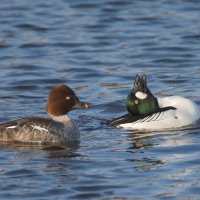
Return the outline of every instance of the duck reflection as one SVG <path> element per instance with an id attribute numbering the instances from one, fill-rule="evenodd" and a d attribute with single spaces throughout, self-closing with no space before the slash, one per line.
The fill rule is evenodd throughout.
<path id="1" fill-rule="evenodd" d="M 8 143 L 1 143 L 0 145 L 0 149 L 5 149 L 11 151 L 17 152 L 17 154 L 15 154 L 15 156 L 23 158 L 22 157 L 26 158 L 30 156 L 30 158 L 36 157 L 40 154 L 42 154 L 46 157 L 52 159 L 65 158 L 69 158 L 78 157 L 81 155 L 74 152 L 79 148 L 79 145 L 57 146 L 39 145 L 31 145 L 23 143 L 18 143 L 14 142 L 16 143 L 9 143 L 9 147 L 7 144 Z"/>
<path id="2" fill-rule="evenodd" d="M 159 132 L 141 132 L 143 131 L 129 132 L 128 135 L 128 139 L 131 145 L 127 148 L 127 152 L 132 153 L 132 158 L 127 159 L 127 161 L 134 163 L 134 167 L 135 169 L 144 171 L 149 170 L 154 170 L 158 168 L 163 164 L 173 162 L 178 159 L 184 157 L 187 153 L 187 149 L 195 142 L 194 139 L 193 134 L 197 134 L 199 129 L 199 124 L 197 124 L 192 126 L 179 129 L 171 131 Z"/>

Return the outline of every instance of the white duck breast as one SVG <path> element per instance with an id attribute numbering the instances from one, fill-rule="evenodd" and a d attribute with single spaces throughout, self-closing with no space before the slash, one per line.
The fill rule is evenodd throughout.
<path id="1" fill-rule="evenodd" d="M 170 129 L 177 128 L 189 125 L 193 123 L 200 118 L 200 110 L 198 106 L 193 102 L 190 100 L 183 97 L 177 96 L 170 96 L 172 97 L 158 98 L 159 107 L 162 108 L 168 107 L 170 106 L 175 108 L 176 109 L 171 109 L 164 111 L 155 113 L 138 120 L 134 122 L 121 124 L 117 126 L 124 128 L 128 130 L 157 130 Z"/>

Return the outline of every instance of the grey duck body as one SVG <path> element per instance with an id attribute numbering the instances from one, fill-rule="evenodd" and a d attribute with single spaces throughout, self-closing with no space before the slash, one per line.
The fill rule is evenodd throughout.
<path id="1" fill-rule="evenodd" d="M 24 118 L 4 123 L 0 125 L 0 140 L 3 142 L 15 142 L 36 143 L 42 144 L 47 143 L 79 143 L 79 131 L 74 124 L 70 119 L 66 122 L 64 123 L 58 122 L 48 118 L 30 117 L 26 117 L 28 118 Z"/>

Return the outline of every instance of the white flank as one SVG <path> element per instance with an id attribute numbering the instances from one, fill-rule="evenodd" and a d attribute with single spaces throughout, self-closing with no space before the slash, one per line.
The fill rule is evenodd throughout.
<path id="1" fill-rule="evenodd" d="M 39 126 L 32 125 L 30 126 L 34 128 L 32 129 L 37 129 L 38 130 L 47 132 L 48 130 Z"/>
<path id="2" fill-rule="evenodd" d="M 142 100 L 146 98 L 147 96 L 148 95 L 142 92 L 138 91 L 135 95 L 137 98 Z"/>
<path id="3" fill-rule="evenodd" d="M 121 127 L 128 130 L 160 130 L 173 129 L 183 127 L 191 124 L 200 119 L 200 110 L 199 106 L 190 100 L 183 97 L 177 96 L 169 96 L 171 97 L 158 98 L 159 107 L 162 108 L 170 106 L 171 106 L 177 109 L 173 110 L 170 110 L 164 111 L 159 114 L 159 113 L 152 114 L 152 115 L 141 120 L 139 120 L 135 122 L 122 124 L 118 125 L 118 127 Z"/>
<path id="4" fill-rule="evenodd" d="M 17 127 L 15 126 L 10 126 L 5 129 L 12 129 Z"/>

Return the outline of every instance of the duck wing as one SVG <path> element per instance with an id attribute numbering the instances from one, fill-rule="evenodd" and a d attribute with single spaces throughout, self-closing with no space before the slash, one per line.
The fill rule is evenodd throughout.
<path id="1" fill-rule="evenodd" d="M 127 123 L 131 123 L 140 119 L 141 119 L 141 115 L 140 117 L 139 115 L 133 116 L 128 113 L 129 114 L 126 114 L 122 116 L 115 118 L 106 122 L 107 125 L 117 126 L 121 124 Z"/>
<path id="2" fill-rule="evenodd" d="M 117 126 L 122 124 L 131 123 L 140 123 L 144 122 L 159 121 L 163 116 L 166 111 L 171 110 L 176 110 L 176 108 L 174 107 L 169 106 L 169 107 L 160 108 L 159 110 L 151 114 L 145 115 L 136 115 L 134 116 L 130 114 L 129 113 L 117 118 L 115 118 L 111 120 L 106 123 L 108 125 Z"/>
<path id="3" fill-rule="evenodd" d="M 53 120 L 47 118 L 37 117 L 27 117 L 25 118 L 18 119 L 11 121 L 2 123 L 1 125 L 0 123 L 0 127 L 1 129 L 5 128 L 7 129 L 11 128 L 9 129 L 19 128 L 25 125 L 29 126 L 34 125 L 32 126 L 37 125 L 38 125 L 38 126 L 42 124 L 46 125 L 46 126 L 50 124 Z"/>
<path id="4" fill-rule="evenodd" d="M 39 141 L 47 135 L 49 137 L 53 135 L 57 135 L 56 131 L 55 127 L 61 126 L 61 124 L 55 122 L 51 119 L 46 118 L 30 117 L 25 117 L 27 118 L 18 119 L 13 121 L 7 122 L 0 124 L 0 141 L 7 141 L 5 142 L 12 141 L 32 142 L 37 142 Z"/>

